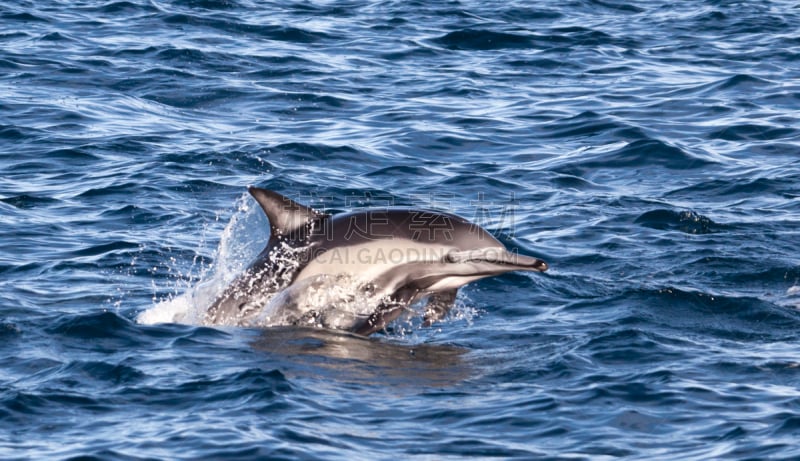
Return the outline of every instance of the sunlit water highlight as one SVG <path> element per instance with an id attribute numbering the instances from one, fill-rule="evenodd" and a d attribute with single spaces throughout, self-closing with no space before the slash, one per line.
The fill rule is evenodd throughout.
<path id="1" fill-rule="evenodd" d="M 248 0 L 107 0 L 72 2 L 22 0 L 0 4 L 0 448 L 0 459 L 403 459 L 797 459 L 800 430 L 800 256 L 800 12 L 795 1 L 624 2 L 612 0 L 549 2 L 256 2 Z M 385 204 L 443 209 L 480 222 L 505 244 L 540 256 L 552 266 L 546 274 L 511 274 L 471 284 L 463 290 L 464 315 L 430 328 L 404 323 L 368 339 L 315 328 L 204 327 L 199 307 L 236 276 L 263 245 L 265 223 L 244 192 L 248 184 L 268 187 L 307 204 L 341 210 Z M 502 217 L 501 209 L 513 209 L 513 222 Z"/>

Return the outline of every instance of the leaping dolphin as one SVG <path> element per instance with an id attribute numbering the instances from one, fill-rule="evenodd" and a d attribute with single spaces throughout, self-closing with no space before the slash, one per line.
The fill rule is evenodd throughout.
<path id="1" fill-rule="evenodd" d="M 428 325 L 446 315 L 455 299 L 458 288 L 472 281 L 512 271 L 545 271 L 549 266 L 542 260 L 508 251 L 500 242 L 479 226 L 453 214 L 422 210 L 396 208 L 368 209 L 330 215 L 305 206 L 270 190 L 249 186 L 248 191 L 260 205 L 269 220 L 270 236 L 267 245 L 246 270 L 233 281 L 212 304 L 206 313 L 205 323 L 212 324 L 257 325 L 261 323 L 317 325 L 367 335 L 383 329 L 417 301 L 428 299 L 424 315 L 424 325 Z M 356 309 L 341 309 L 341 304 L 358 305 Z"/>

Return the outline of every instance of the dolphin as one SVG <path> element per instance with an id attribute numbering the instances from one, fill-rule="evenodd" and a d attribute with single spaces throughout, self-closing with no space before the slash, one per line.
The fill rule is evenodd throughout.
<path id="1" fill-rule="evenodd" d="M 426 300 L 422 325 L 428 326 L 446 315 L 452 306 L 459 287 L 476 280 L 513 271 L 545 271 L 549 266 L 542 260 L 512 252 L 480 226 L 453 214 L 434 211 L 391 207 L 363 209 L 331 215 L 305 206 L 276 192 L 251 186 L 248 190 L 267 216 L 270 228 L 270 237 L 265 247 L 250 265 L 213 302 L 206 312 L 204 323 L 215 325 L 313 325 L 344 330 L 366 336 L 383 329 L 416 302 Z M 342 309 L 345 304 L 358 309 Z"/>

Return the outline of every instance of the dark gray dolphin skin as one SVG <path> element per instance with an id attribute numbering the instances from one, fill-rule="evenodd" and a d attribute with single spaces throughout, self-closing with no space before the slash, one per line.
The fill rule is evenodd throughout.
<path id="1" fill-rule="evenodd" d="M 428 325 L 446 315 L 455 299 L 458 288 L 472 281 L 512 271 L 545 271 L 549 266 L 542 260 L 508 251 L 500 242 L 479 226 L 453 214 L 422 210 L 393 208 L 368 209 L 329 215 L 305 206 L 270 190 L 248 187 L 249 192 L 261 206 L 269 221 L 271 234 L 266 247 L 243 273 L 228 286 L 206 312 L 206 322 L 210 324 L 234 324 L 261 308 L 272 296 L 281 292 L 292 293 L 296 309 L 305 310 L 292 323 L 308 324 L 317 313 L 312 306 L 297 306 L 303 303 L 301 293 L 316 280 L 344 277 L 364 292 L 375 294 L 380 301 L 370 314 L 354 316 L 344 325 L 335 326 L 365 336 L 381 330 L 398 317 L 414 302 L 427 298 L 423 324 Z"/>

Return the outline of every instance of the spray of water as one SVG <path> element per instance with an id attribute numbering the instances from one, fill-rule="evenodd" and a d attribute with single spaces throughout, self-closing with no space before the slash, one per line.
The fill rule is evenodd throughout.
<path id="1" fill-rule="evenodd" d="M 249 237 L 253 232 L 266 227 L 266 223 L 253 223 L 258 217 L 245 193 L 236 201 L 236 209 L 224 229 L 212 263 L 199 265 L 197 276 L 175 279 L 176 291 L 182 287 L 184 292 L 161 299 L 154 299 L 154 305 L 138 315 L 137 322 L 144 324 L 169 323 L 179 323 L 201 325 L 208 307 L 233 279 L 245 269 L 247 263 L 261 250 L 252 242 L 264 242 L 265 240 Z M 197 283 L 187 284 L 187 279 Z M 266 221 L 263 217 L 260 221 Z"/>

